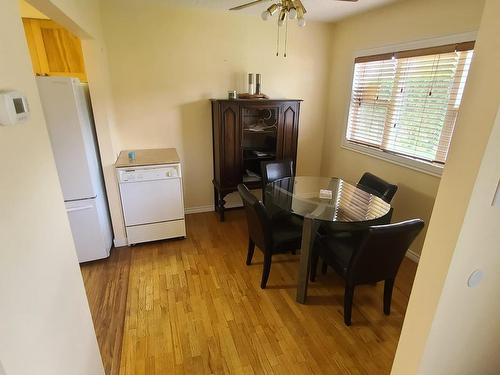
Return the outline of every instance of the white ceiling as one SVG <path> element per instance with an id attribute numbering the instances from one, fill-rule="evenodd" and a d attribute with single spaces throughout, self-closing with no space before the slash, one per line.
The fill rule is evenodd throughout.
<path id="1" fill-rule="evenodd" d="M 306 19 L 321 21 L 334 21 L 358 13 L 399 0 L 358 0 L 358 2 L 353 2 L 333 0 L 302 0 L 303 5 L 306 7 L 307 11 Z M 208 8 L 226 10 L 232 7 L 246 3 L 252 0 L 167 0 L 168 3 L 179 6 L 194 6 L 204 8 Z M 267 0 L 259 4 L 253 6 L 237 12 L 260 15 L 274 0 Z"/>

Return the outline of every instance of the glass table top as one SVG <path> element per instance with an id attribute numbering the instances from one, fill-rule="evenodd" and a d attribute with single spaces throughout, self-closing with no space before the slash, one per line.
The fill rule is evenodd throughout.
<path id="1" fill-rule="evenodd" d="M 389 213 L 391 206 L 380 198 L 337 178 L 296 176 L 296 177 L 281 179 L 267 185 L 265 191 L 265 205 L 272 212 L 284 210 L 302 217 L 306 217 L 324 221 L 349 223 L 364 222 L 380 219 Z"/>

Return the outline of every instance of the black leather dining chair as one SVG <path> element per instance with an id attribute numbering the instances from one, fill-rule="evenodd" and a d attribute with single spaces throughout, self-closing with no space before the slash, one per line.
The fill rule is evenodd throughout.
<path id="1" fill-rule="evenodd" d="M 351 325 L 351 318 L 353 299 L 355 287 L 362 284 L 372 284 L 384 280 L 384 300 L 383 309 L 385 314 L 389 316 L 394 282 L 400 265 L 411 243 L 424 227 L 424 222 L 419 218 L 398 223 L 370 227 L 360 236 L 356 236 L 341 238 L 326 236 L 321 237 L 316 243 L 315 250 L 326 264 L 330 265 L 345 281 L 344 308 L 344 321 L 347 326 Z M 312 267 L 310 275 L 311 282 L 315 280 L 316 274 L 316 268 Z"/>
<path id="2" fill-rule="evenodd" d="M 245 207 L 249 234 L 248 249 L 246 264 L 250 266 L 254 253 L 255 245 L 261 249 L 264 254 L 263 272 L 261 282 L 261 288 L 265 289 L 270 271 L 273 254 L 293 252 L 301 247 L 302 227 L 302 222 L 292 215 L 285 217 L 279 217 L 279 219 L 273 219 L 269 214 L 266 208 L 248 189 L 244 184 L 239 184 L 237 188 Z"/>
<path id="3" fill-rule="evenodd" d="M 362 176 L 357 184 L 358 188 L 378 197 L 384 200 L 385 202 L 390 203 L 397 191 L 398 186 L 390 183 L 375 175 L 369 172 L 365 172 Z M 335 226 L 327 224 L 320 227 L 319 232 L 320 234 L 338 237 L 348 237 L 359 234 L 359 231 L 364 229 L 353 227 L 350 231 L 340 230 Z M 392 207 L 390 213 L 373 225 L 389 224 L 392 217 L 393 209 Z M 323 274 L 327 271 L 326 264 L 323 264 L 322 270 Z"/>
<path id="4" fill-rule="evenodd" d="M 365 172 L 362 176 L 357 185 L 357 187 L 369 193 L 377 196 L 384 200 L 385 202 L 390 203 L 398 189 L 398 186 L 390 183 L 371 173 Z"/>
<path id="5" fill-rule="evenodd" d="M 262 198 L 265 203 L 265 191 L 266 185 L 275 181 L 281 179 L 294 176 L 293 167 L 293 161 L 286 159 L 284 160 L 279 160 L 265 161 L 261 162 L 262 188 Z"/>
<path id="6" fill-rule="evenodd" d="M 362 176 L 357 184 L 358 188 L 378 197 L 390 204 L 398 189 L 398 186 L 390 183 L 369 172 L 365 172 Z M 337 229 L 330 225 L 325 225 L 321 228 L 320 233 L 328 233 L 331 235 L 344 237 L 351 235 L 358 231 L 355 229 L 351 232 L 335 230 Z M 373 225 L 387 224 L 390 223 L 393 209 L 391 208 L 390 214 L 385 216 L 382 220 Z"/>

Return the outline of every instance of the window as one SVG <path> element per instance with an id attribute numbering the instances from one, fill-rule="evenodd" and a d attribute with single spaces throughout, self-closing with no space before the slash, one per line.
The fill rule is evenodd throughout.
<path id="1" fill-rule="evenodd" d="M 356 58 L 346 136 L 347 143 L 358 145 L 385 153 L 441 166 L 445 163 L 473 53 L 474 41 L 456 44 Z"/>

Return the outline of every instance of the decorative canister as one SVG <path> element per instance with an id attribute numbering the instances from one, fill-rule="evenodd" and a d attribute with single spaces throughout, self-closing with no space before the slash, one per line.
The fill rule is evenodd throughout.
<path id="1" fill-rule="evenodd" d="M 262 93 L 261 88 L 262 81 L 261 80 L 261 74 L 256 74 L 256 87 L 255 94 L 260 95 Z"/>
<path id="2" fill-rule="evenodd" d="M 250 95 L 254 95 L 255 93 L 254 79 L 254 75 L 251 73 L 249 73 L 248 76 L 248 94 Z"/>

